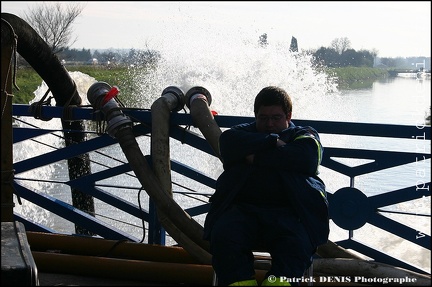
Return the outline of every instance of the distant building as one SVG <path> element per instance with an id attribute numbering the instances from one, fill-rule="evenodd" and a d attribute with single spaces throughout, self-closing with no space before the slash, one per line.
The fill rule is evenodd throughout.
<path id="1" fill-rule="evenodd" d="M 93 59 L 89 59 L 87 62 L 88 65 L 97 65 L 98 64 L 98 60 L 95 58 L 91 58 Z"/>

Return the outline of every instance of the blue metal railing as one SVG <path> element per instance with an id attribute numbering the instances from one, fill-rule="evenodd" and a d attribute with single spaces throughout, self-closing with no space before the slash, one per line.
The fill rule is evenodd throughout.
<path id="1" fill-rule="evenodd" d="M 325 146 L 322 166 L 350 178 L 350 185 L 333 192 L 329 191 L 330 217 L 334 223 L 348 233 L 348 239 L 334 242 L 343 247 L 354 250 L 378 261 L 422 273 L 430 273 L 385 252 L 353 238 L 353 231 L 367 224 L 373 225 L 421 248 L 430 253 L 431 248 L 430 235 L 425 234 L 403 223 L 384 216 L 387 211 L 382 207 L 430 197 L 430 175 L 427 182 L 407 183 L 408 187 L 380 193 L 376 192 L 368 196 L 354 185 L 354 179 L 360 176 L 404 165 L 430 161 L 430 151 L 415 152 L 384 150 L 377 150 Z M 41 180 L 22 176 L 24 172 L 69 158 L 92 152 L 111 146 L 119 148 L 115 139 L 106 134 L 101 134 L 78 144 L 60 148 L 14 163 L 14 187 L 17 195 L 65 219 L 107 239 L 127 239 L 138 242 L 140 239 L 76 208 L 65 202 L 27 187 L 22 183 L 26 181 Z M 121 197 L 115 195 L 108 189 L 117 187 L 96 183 L 118 175 L 132 172 L 127 162 L 121 162 L 113 167 L 105 167 L 100 170 L 73 180 L 64 180 L 61 184 L 81 191 L 136 218 L 143 220 L 149 224 L 149 243 L 165 244 L 164 237 L 157 239 L 156 234 L 162 230 L 157 225 L 156 216 L 150 200 L 147 210 Z M 381 138 L 407 140 L 413 141 L 413 145 L 427 142 L 430 147 L 431 131 L 430 126 L 416 126 L 301 120 L 295 120 L 296 125 L 310 125 L 317 129 L 321 135 L 330 135 L 359 136 L 367 138 Z M 188 113 L 172 113 L 170 120 L 171 124 L 170 137 L 197 150 L 213 156 L 213 151 L 202 135 L 187 128 L 194 125 Z M 216 179 L 176 160 L 171 160 L 172 171 L 214 190 Z M 136 137 L 151 135 L 151 114 L 149 110 L 125 109 L 123 111 L 134 123 L 133 130 Z M 40 135 L 49 134 L 60 130 L 16 126 L 13 130 L 14 145 L 19 142 L 29 141 Z M 205 215 L 208 210 L 208 197 L 212 194 L 203 192 L 202 199 L 192 206 L 184 209 L 192 216 Z M 214 118 L 221 129 L 252 120 L 250 117 L 228 116 L 219 115 Z M 94 121 L 95 117 L 94 109 L 86 107 L 74 107 L 71 113 L 71 119 Z M 18 214 L 14 213 L 16 219 L 23 222 L 28 231 L 59 232 Z M 30 112 L 29 105 L 13 105 L 13 116 L 21 121 L 33 116 Z M 64 108 L 46 106 L 40 111 L 44 118 L 62 118 Z M 352 166 L 341 163 L 340 158 L 367 160 L 364 164 Z M 425 215 L 413 213 L 408 215 L 426 216 L 430 218 L 430 214 Z M 178 195 L 190 195 L 186 192 Z"/>

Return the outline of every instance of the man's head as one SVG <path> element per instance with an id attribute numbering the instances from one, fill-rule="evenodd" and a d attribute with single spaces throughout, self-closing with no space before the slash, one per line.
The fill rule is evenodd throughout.
<path id="1" fill-rule="evenodd" d="M 291 119 L 292 113 L 292 102 L 290 97 L 286 91 L 281 88 L 273 86 L 269 86 L 262 89 L 255 98 L 254 107 L 254 112 L 256 120 L 256 124 L 258 132 L 274 133 L 278 133 L 287 128 Z"/>

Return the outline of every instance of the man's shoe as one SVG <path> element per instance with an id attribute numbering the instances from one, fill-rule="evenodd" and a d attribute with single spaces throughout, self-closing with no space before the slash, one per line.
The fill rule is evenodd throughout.
<path id="1" fill-rule="evenodd" d="M 271 276 L 267 278 L 262 282 L 261 286 L 292 286 L 289 281 L 284 280 L 280 277 L 275 277 Z"/>
<path id="2" fill-rule="evenodd" d="M 245 281 L 240 281 L 229 284 L 228 286 L 258 286 L 258 284 L 256 280 L 243 280 Z"/>

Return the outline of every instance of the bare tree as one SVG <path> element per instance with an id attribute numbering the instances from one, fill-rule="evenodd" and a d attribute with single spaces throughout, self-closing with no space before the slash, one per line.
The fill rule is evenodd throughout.
<path id="1" fill-rule="evenodd" d="M 343 37 L 341 38 L 335 38 L 331 43 L 331 48 L 332 48 L 340 55 L 348 49 L 351 48 L 351 44 L 349 39 L 347 37 Z"/>
<path id="2" fill-rule="evenodd" d="M 75 20 L 81 13 L 84 8 L 83 5 L 75 3 L 65 4 L 61 4 L 57 2 L 48 4 L 44 2 L 41 5 L 25 13 L 25 19 L 39 34 L 51 48 L 54 54 L 60 52 L 74 43 L 77 38 L 72 38 L 72 25 Z"/>

